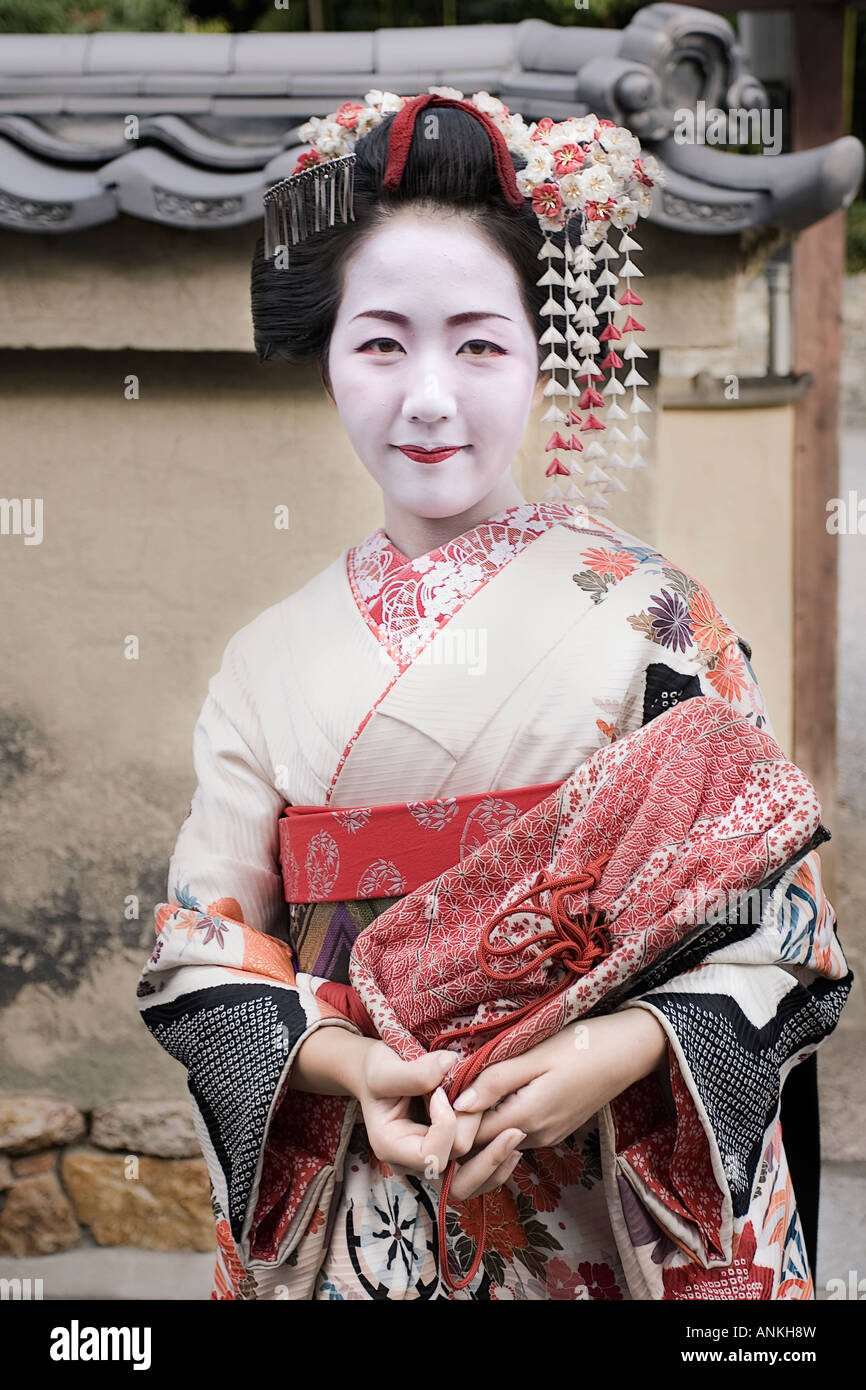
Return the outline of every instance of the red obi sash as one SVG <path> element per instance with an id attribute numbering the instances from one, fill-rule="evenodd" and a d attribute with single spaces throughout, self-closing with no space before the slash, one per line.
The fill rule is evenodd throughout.
<path id="1" fill-rule="evenodd" d="M 281 867 L 286 901 L 291 903 L 342 902 L 408 894 L 448 870 L 562 785 L 560 781 L 509 789 L 368 807 L 288 806 L 279 823 Z"/>

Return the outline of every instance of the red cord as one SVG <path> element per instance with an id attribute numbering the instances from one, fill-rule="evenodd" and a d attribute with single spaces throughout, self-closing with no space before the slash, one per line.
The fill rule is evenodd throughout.
<path id="1" fill-rule="evenodd" d="M 493 1031 L 493 1035 L 457 1068 L 446 1093 L 451 1104 L 484 1067 L 491 1052 L 513 1026 L 536 1013 L 610 952 L 610 939 L 602 924 L 602 914 L 594 909 L 570 918 L 562 905 L 564 897 L 571 892 L 591 889 L 598 884 L 607 856 L 591 863 L 584 871 L 554 879 L 547 869 L 540 870 L 532 886 L 486 925 L 478 946 L 479 967 L 493 981 L 515 981 L 527 975 L 542 961 L 557 958 L 568 972 L 564 980 L 538 999 L 501 1018 L 468 1025 L 438 1034 L 431 1047 L 431 1051 L 444 1047 L 451 1040 Z M 457 1162 L 452 1159 L 445 1173 L 440 1192 L 437 1219 L 438 1242 L 443 1276 L 450 1289 L 457 1291 L 467 1286 L 475 1276 L 484 1254 L 487 1229 L 486 1194 L 480 1195 L 480 1229 L 476 1252 L 469 1271 L 458 1283 L 452 1277 L 447 1258 L 446 1217 L 449 1193 Z M 511 945 L 494 946 L 489 939 L 495 926 L 535 897 L 531 910 L 550 919 L 552 928 Z M 522 952 L 528 945 L 551 943 L 519 969 L 503 973 L 491 963 Z M 550 892 L 550 909 L 541 906 L 539 898 L 542 891 Z"/>
<path id="2" fill-rule="evenodd" d="M 515 209 L 522 209 L 527 202 L 517 186 L 514 166 L 503 134 L 488 115 L 466 101 L 427 93 L 408 100 L 395 115 L 389 134 L 389 154 L 382 187 L 388 191 L 396 191 L 402 179 L 418 113 L 427 106 L 449 106 L 465 109 L 486 128 L 492 144 L 494 161 L 501 188 L 508 203 Z"/>

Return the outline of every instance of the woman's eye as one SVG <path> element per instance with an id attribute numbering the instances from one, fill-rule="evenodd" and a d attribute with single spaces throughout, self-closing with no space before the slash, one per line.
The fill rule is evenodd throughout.
<path id="1" fill-rule="evenodd" d="M 380 337 L 366 341 L 358 350 L 376 355 L 388 356 L 404 353 L 402 346 L 394 338 Z M 479 357 L 498 355 L 504 355 L 505 350 L 492 341 L 477 339 L 466 342 L 459 351 L 468 350 L 468 355 Z"/>
<path id="2" fill-rule="evenodd" d="M 382 355 L 395 355 L 394 349 L 402 353 L 403 349 L 394 339 L 382 337 L 369 340 L 358 350 L 363 352 L 373 350 Z"/>
<path id="3" fill-rule="evenodd" d="M 487 340 L 470 340 L 462 346 L 471 350 L 469 355 L 477 356 L 500 355 L 504 354 L 504 350 L 499 345 Z M 484 351 L 489 348 L 491 351 Z"/>

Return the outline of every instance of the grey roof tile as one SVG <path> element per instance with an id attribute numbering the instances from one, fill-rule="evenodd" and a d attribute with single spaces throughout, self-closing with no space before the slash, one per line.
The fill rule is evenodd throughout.
<path id="1" fill-rule="evenodd" d="M 283 144 L 257 145 L 240 145 L 217 139 L 201 132 L 188 122 L 177 116 L 169 115 L 144 119 L 140 125 L 141 137 L 149 139 L 159 139 L 187 160 L 192 159 L 209 169 L 230 172 L 248 172 L 261 169 L 271 159 L 282 152 Z"/>
<path id="2" fill-rule="evenodd" d="M 428 85 L 443 86 L 451 86 L 466 93 L 470 93 L 481 90 L 488 90 L 493 96 L 498 93 L 501 83 L 501 72 L 495 69 L 482 67 L 470 68 L 459 66 L 448 66 L 438 70 L 436 81 Z"/>
<path id="3" fill-rule="evenodd" d="M 283 73 L 332 74 L 374 69 L 374 33 L 361 31 L 333 33 L 247 33 L 236 36 L 234 70 Z"/>
<path id="4" fill-rule="evenodd" d="M 375 70 L 394 72 L 417 69 L 418 55 L 422 54 L 427 65 L 434 69 L 472 67 L 502 69 L 514 61 L 518 26 L 511 24 L 480 24 L 470 25 L 380 29 L 375 34 Z"/>
<path id="5" fill-rule="evenodd" d="M 116 198 L 102 185 L 101 172 L 72 171 L 47 165 L 0 136 L 0 167 L 2 174 L 0 185 L 0 224 L 22 231 L 58 233 L 67 232 L 113 220 L 118 212 Z"/>
<path id="6" fill-rule="evenodd" d="M 502 80 L 500 92 L 507 105 L 510 97 L 516 104 L 524 96 L 551 98 L 557 100 L 572 100 L 576 98 L 580 78 L 576 74 L 548 73 L 537 71 L 514 71 Z"/>
<path id="7" fill-rule="evenodd" d="M 231 71 L 234 36 L 219 34 L 151 33 L 107 33 L 93 33 L 87 56 L 87 73 L 183 72 L 220 73 Z"/>
<path id="8" fill-rule="evenodd" d="M 148 95 L 162 95 L 167 98 L 169 103 L 173 103 L 176 95 L 189 95 L 195 93 L 212 95 L 224 90 L 230 92 L 237 92 L 238 74 L 210 74 L 179 72 L 175 73 L 148 73 L 143 80 L 142 91 Z M 285 93 L 289 88 L 286 77 L 252 74 L 240 80 L 240 90 L 249 90 L 252 95 L 267 88 L 259 88 L 258 83 L 274 83 L 276 91 Z"/>
<path id="9" fill-rule="evenodd" d="M 137 149 L 105 166 L 100 175 L 106 186 L 112 188 L 119 210 L 130 215 L 175 225 L 200 227 L 235 225 L 249 222 L 261 215 L 263 186 L 260 170 L 245 174 L 226 174 L 196 169 L 162 151 L 154 149 Z"/>
<path id="10" fill-rule="evenodd" d="M 146 78 L 143 72 L 125 73 L 120 82 L 116 75 L 83 75 L 79 73 L 57 75 L 40 73 L 9 77 L 5 72 L 0 71 L 0 91 L 4 96 L 16 93 L 31 94 L 49 93 L 54 95 L 59 103 L 67 94 L 116 94 L 120 92 L 137 92 L 143 90 Z M 210 80 L 206 87 L 210 91 Z"/>
<path id="11" fill-rule="evenodd" d="M 435 70 L 416 70 L 406 73 L 370 73 L 356 72 L 324 76 L 293 74 L 290 80 L 290 91 L 293 96 L 329 94 L 339 97 L 345 93 L 350 97 L 356 99 L 372 89 L 393 91 L 398 95 L 414 95 L 431 85 L 435 85 Z"/>
<path id="12" fill-rule="evenodd" d="M 134 114 L 141 116 L 166 114 L 167 103 L 164 97 L 144 94 L 136 90 L 132 92 L 111 94 L 91 97 L 75 94 L 64 97 L 59 108 L 61 112 L 86 116 L 93 114 L 111 114 L 120 116 Z M 173 96 L 170 102 L 170 113 L 192 115 L 211 112 L 213 105 L 213 98 L 205 91 L 201 95 Z"/>
<path id="13" fill-rule="evenodd" d="M 3 35 L 0 41 L 0 69 L 4 74 L 37 75 L 49 72 L 59 75 L 82 73 L 85 69 L 85 57 L 91 35 L 26 35 L 13 34 Z"/>
<path id="14" fill-rule="evenodd" d="M 215 95 L 274 96 L 290 94 L 293 79 L 292 75 L 284 72 L 233 72 L 213 80 L 212 89 Z"/>
<path id="15" fill-rule="evenodd" d="M 577 26 L 555 26 L 538 19 L 528 19 L 517 25 L 514 60 L 520 70 L 574 74 L 584 63 L 597 56 L 613 56 L 620 52 L 624 41 L 624 30 Z"/>
<path id="16" fill-rule="evenodd" d="M 694 37 L 688 6 L 649 3 L 620 31 L 549 24 L 545 21 L 331 33 L 8 35 L 0 39 L 0 224 L 28 230 L 67 231 L 109 220 L 121 212 L 178 226 L 219 226 L 256 219 L 265 187 L 290 173 L 298 155 L 297 126 L 377 87 L 410 96 L 436 85 L 489 91 L 530 120 L 546 115 L 558 120 L 591 109 L 629 125 L 670 166 L 669 183 L 656 197 L 650 219 L 701 232 L 731 231 L 777 218 L 785 227 L 806 226 L 852 197 L 862 174 L 863 150 L 858 141 L 836 142 L 806 154 L 757 159 L 660 144 L 671 131 L 672 96 L 667 72 L 679 38 L 725 69 L 719 79 L 761 94 L 760 84 L 747 72 L 731 26 L 720 16 L 701 11 L 701 33 Z M 626 67 L 637 72 L 644 105 L 622 112 L 616 84 Z M 124 121 L 131 114 L 140 118 L 139 142 L 124 140 Z"/>
<path id="17" fill-rule="evenodd" d="M 325 115 L 335 107 L 335 97 L 323 97 L 317 103 L 310 97 L 289 97 L 284 98 L 224 97 L 213 97 L 210 103 L 210 116 L 222 118 L 225 122 L 266 117 L 283 118 L 287 126 L 303 123 L 312 115 Z"/>
<path id="18" fill-rule="evenodd" d="M 46 129 L 38 122 L 24 115 L 0 115 L 0 135 L 10 137 L 19 146 L 45 160 L 55 162 L 60 165 L 80 165 L 84 162 L 102 164 L 115 157 L 123 151 L 123 140 L 115 137 L 113 141 L 89 142 L 73 141 Z"/>
<path id="19" fill-rule="evenodd" d="M 25 95 L 4 94 L 0 92 L 0 114 L 28 114 L 34 117 L 41 115 L 52 118 L 61 110 L 61 106 L 55 93 L 40 93 Z"/>

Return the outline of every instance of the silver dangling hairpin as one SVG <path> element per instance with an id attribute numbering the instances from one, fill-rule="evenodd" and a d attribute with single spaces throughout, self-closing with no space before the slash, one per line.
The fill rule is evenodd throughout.
<path id="1" fill-rule="evenodd" d="M 264 254 L 267 259 L 273 258 L 279 248 L 294 245 L 328 226 L 334 226 L 337 218 L 344 224 L 354 220 L 354 168 L 356 156 L 352 153 L 313 165 L 276 183 L 264 192 Z"/>

